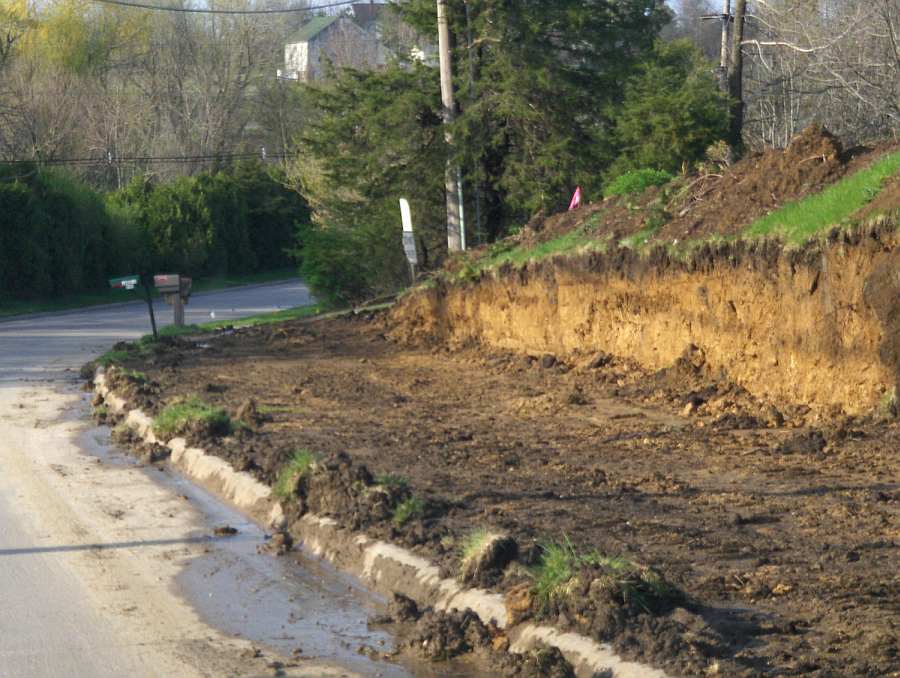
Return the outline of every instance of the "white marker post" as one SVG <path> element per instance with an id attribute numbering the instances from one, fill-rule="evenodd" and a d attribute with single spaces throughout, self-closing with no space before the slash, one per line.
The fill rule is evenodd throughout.
<path id="1" fill-rule="evenodd" d="M 399 200 L 400 206 L 403 232 L 402 237 L 403 247 L 410 267 L 411 279 L 411 283 L 414 283 L 416 278 L 416 267 L 418 263 L 417 252 L 414 234 L 410 207 L 407 199 L 403 198 Z"/>

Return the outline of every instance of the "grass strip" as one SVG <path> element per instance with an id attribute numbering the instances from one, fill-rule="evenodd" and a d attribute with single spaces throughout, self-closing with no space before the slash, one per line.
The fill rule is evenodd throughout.
<path id="1" fill-rule="evenodd" d="M 823 190 L 798 201 L 789 203 L 777 210 L 755 221 L 745 229 L 744 235 L 750 237 L 778 236 L 793 244 L 801 244 L 820 232 L 834 226 L 842 225 L 856 212 L 872 201 L 882 189 L 887 179 L 900 172 L 900 151 L 883 156 L 867 168 L 858 171 Z"/>
<path id="2" fill-rule="evenodd" d="M 153 421 L 153 432 L 160 436 L 169 437 L 182 433 L 194 423 L 199 424 L 213 435 L 228 435 L 232 430 L 232 423 L 228 414 L 224 409 L 211 406 L 196 396 L 192 396 L 183 400 L 168 405 Z"/>

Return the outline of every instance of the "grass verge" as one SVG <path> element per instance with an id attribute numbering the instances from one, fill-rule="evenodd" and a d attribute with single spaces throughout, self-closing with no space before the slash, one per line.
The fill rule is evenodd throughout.
<path id="1" fill-rule="evenodd" d="M 192 425 L 198 424 L 212 435 L 228 435 L 232 430 L 232 423 L 230 417 L 224 409 L 211 406 L 195 395 L 186 399 L 170 404 L 153 420 L 153 430 L 155 434 L 165 437 L 173 436 L 183 432 Z"/>
<path id="2" fill-rule="evenodd" d="M 846 223 L 851 216 L 874 199 L 882 189 L 886 180 L 900 171 L 900 151 L 883 156 L 872 165 L 841 180 L 818 193 L 809 196 L 799 201 L 787 204 L 781 208 L 753 222 L 744 232 L 744 236 L 753 237 L 778 236 L 793 244 L 801 244 L 823 230 Z"/>
<path id="3" fill-rule="evenodd" d="M 275 482 L 272 487 L 273 494 L 282 499 L 286 499 L 292 496 L 296 481 L 308 473 L 316 460 L 316 456 L 308 450 L 297 450 L 279 472 Z"/>

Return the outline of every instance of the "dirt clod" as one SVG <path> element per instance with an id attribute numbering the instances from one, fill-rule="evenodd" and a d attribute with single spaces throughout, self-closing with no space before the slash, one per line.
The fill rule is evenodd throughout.
<path id="1" fill-rule="evenodd" d="M 395 592 L 389 605 L 388 612 L 389 616 L 396 621 L 403 622 L 417 622 L 421 615 L 415 601 L 405 595 Z"/>

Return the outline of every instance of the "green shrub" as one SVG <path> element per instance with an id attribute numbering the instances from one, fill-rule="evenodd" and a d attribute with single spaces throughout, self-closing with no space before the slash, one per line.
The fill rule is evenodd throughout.
<path id="1" fill-rule="evenodd" d="M 652 186 L 661 186 L 670 182 L 674 178 L 671 174 L 663 170 L 648 168 L 626 171 L 618 176 L 607 185 L 604 191 L 606 197 L 626 195 L 639 195 Z"/>
<path id="2" fill-rule="evenodd" d="M 658 42 L 651 55 L 639 66 L 636 74 L 627 80 L 623 104 L 611 111 L 619 155 L 608 174 L 614 175 L 629 169 L 652 167 L 677 173 L 684 164 L 702 159 L 708 147 L 725 136 L 728 126 L 727 96 L 720 91 L 713 75 L 711 65 L 688 40 Z"/>

